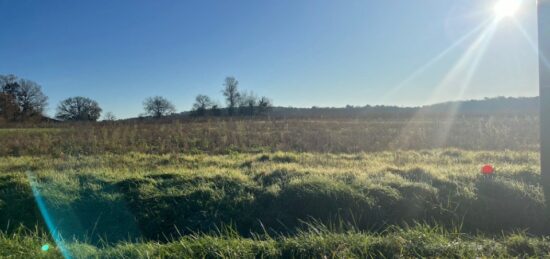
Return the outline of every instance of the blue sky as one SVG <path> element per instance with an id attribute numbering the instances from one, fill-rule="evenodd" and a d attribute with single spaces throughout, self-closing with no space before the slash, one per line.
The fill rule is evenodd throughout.
<path id="1" fill-rule="evenodd" d="M 142 101 L 149 96 L 160 95 L 170 99 L 179 111 L 190 110 L 196 94 L 207 94 L 224 104 L 221 92 L 224 76 L 233 75 L 240 81 L 240 87 L 271 98 L 276 105 L 301 107 L 379 104 L 418 105 L 450 100 L 503 96 L 537 96 L 538 71 L 536 50 L 536 0 L 524 0 L 518 13 L 513 17 L 495 21 L 493 9 L 496 0 L 351 0 L 347 1 L 317 0 L 228 1 L 222 0 L 173 1 L 107 0 L 81 1 L 61 0 L 0 0 L 0 74 L 14 74 L 38 82 L 50 99 L 48 114 L 53 115 L 58 101 L 78 94 L 97 100 L 105 111 L 110 111 L 120 118 L 135 116 L 142 112 Z"/>

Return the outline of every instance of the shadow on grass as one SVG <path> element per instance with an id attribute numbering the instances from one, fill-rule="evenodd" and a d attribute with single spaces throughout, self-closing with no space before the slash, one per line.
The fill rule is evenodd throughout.
<path id="1" fill-rule="evenodd" d="M 247 237 L 262 232 L 295 234 L 305 220 L 316 220 L 323 224 L 333 224 L 339 221 L 348 223 L 360 230 L 380 231 L 388 225 L 404 225 L 419 222 L 449 226 L 460 225 L 464 231 L 475 233 L 479 231 L 496 234 L 521 229 L 536 234 L 548 234 L 544 222 L 544 200 L 540 188 L 529 183 L 538 176 L 528 173 L 491 178 L 461 179 L 440 179 L 421 169 L 406 171 L 393 170 L 387 173 L 393 180 L 383 181 L 372 179 L 366 183 L 349 176 L 345 181 L 327 176 L 313 176 L 280 169 L 271 172 L 255 174 L 248 179 L 222 175 L 208 176 L 204 175 L 158 174 L 112 182 L 95 177 L 91 174 L 74 176 L 78 184 L 73 193 L 65 193 L 47 181 L 41 181 L 38 189 L 44 189 L 44 199 L 55 224 L 64 237 L 85 239 L 92 243 L 128 241 L 139 239 L 167 241 L 185 234 L 216 232 L 220 226 L 232 225 L 240 235 Z M 0 226 L 10 231 L 10 226 L 22 225 L 32 228 L 38 223 L 43 226 L 42 217 L 36 206 L 28 180 L 21 174 L 0 175 Z"/>

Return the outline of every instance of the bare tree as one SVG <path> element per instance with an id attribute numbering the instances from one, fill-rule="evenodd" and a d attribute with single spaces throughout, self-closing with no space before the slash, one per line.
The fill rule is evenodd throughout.
<path id="1" fill-rule="evenodd" d="M 116 116 L 111 112 L 108 112 L 104 114 L 104 119 L 102 120 L 107 121 L 114 121 L 116 120 Z"/>
<path id="2" fill-rule="evenodd" d="M 239 104 L 239 112 L 243 115 L 250 115 L 250 116 L 254 115 L 255 111 L 255 107 L 257 106 L 258 100 L 257 96 L 252 92 L 244 92 L 240 95 Z"/>
<path id="3" fill-rule="evenodd" d="M 40 115 L 42 114 L 47 104 L 47 97 L 42 93 L 41 88 L 38 84 L 34 82 L 29 80 L 21 79 L 19 82 L 20 88 L 17 94 L 17 99 L 20 110 L 21 115 L 23 118 L 27 118 Z"/>
<path id="4" fill-rule="evenodd" d="M 56 118 L 67 121 L 96 121 L 99 119 L 102 110 L 99 106 L 97 102 L 91 99 L 84 97 L 79 96 L 70 98 L 61 101 L 57 108 Z"/>
<path id="5" fill-rule="evenodd" d="M 193 114 L 197 116 L 205 116 L 208 109 L 210 109 L 214 104 L 214 102 L 208 96 L 204 95 L 199 95 L 195 97 L 195 102 L 193 106 Z"/>
<path id="6" fill-rule="evenodd" d="M 8 94 L 16 95 L 18 87 L 19 87 L 18 82 L 17 83 L 18 79 L 15 75 L 9 74 L 11 75 L 0 75 L 0 79 L 1 91 Z"/>
<path id="7" fill-rule="evenodd" d="M 145 100 L 143 104 L 144 106 L 145 113 L 155 118 L 161 118 L 161 117 L 175 113 L 175 107 L 171 102 L 164 98 L 160 96 L 156 96 L 154 97 L 150 97 Z"/>
<path id="8" fill-rule="evenodd" d="M 6 121 L 15 121 L 19 112 L 19 108 L 17 104 L 17 89 L 19 88 L 19 84 L 17 83 L 17 79 L 15 76 L 11 75 L 4 76 L 0 74 L 0 113 Z"/>
<path id="9" fill-rule="evenodd" d="M 40 85 L 30 80 L 20 79 L 13 75 L 8 75 L 6 76 L 0 75 L 0 114 L 9 121 L 24 120 L 34 117 L 40 117 L 42 114 L 47 104 L 47 97 L 42 93 Z"/>
<path id="10" fill-rule="evenodd" d="M 238 84 L 239 82 L 233 77 L 226 77 L 225 80 L 224 85 L 223 94 L 226 98 L 226 101 L 228 105 L 228 111 L 229 115 L 233 115 L 234 114 L 234 110 L 239 101 L 240 95 L 238 91 Z"/>

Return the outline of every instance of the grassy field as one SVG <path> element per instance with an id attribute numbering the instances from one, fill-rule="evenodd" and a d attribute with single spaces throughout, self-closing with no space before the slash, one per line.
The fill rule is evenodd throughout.
<path id="1" fill-rule="evenodd" d="M 354 119 L 275 119 L 271 120 L 257 119 L 210 119 L 186 121 L 173 121 L 128 123 L 50 124 L 41 126 L 49 128 L 34 128 L 0 129 L 0 155 L 47 155 L 51 156 L 103 154 L 108 153 L 125 154 L 129 152 L 137 152 L 155 154 L 178 153 L 193 153 L 226 154 L 232 152 L 271 152 L 275 151 L 349 153 L 396 150 L 415 150 L 453 147 L 468 150 L 538 150 L 539 136 L 538 118 L 530 116 L 470 116 L 457 118 L 451 121 L 444 118 L 416 117 L 412 119 L 372 119 L 368 120 Z"/>
<path id="2" fill-rule="evenodd" d="M 448 141 L 436 143 L 439 121 L 407 122 L 317 121 L 204 121 L 191 123 L 66 125 L 53 128 L 9 129 L 0 130 L 1 147 L 0 170 L 0 257 L 58 258 L 68 254 L 78 258 L 189 258 L 278 258 L 452 257 L 457 258 L 529 256 L 536 257 L 550 256 L 550 241 L 545 237 L 550 231 L 545 216 L 544 196 L 540 184 L 540 168 L 536 142 L 536 118 L 482 118 L 467 118 L 450 131 Z M 495 177 L 484 177 L 478 172 L 485 163 L 495 164 L 497 171 Z M 50 244 L 50 251 L 40 251 L 43 244 Z M 60 237 L 64 240 L 58 246 L 53 240 Z M 346 149 L 345 143 L 356 146 Z"/>

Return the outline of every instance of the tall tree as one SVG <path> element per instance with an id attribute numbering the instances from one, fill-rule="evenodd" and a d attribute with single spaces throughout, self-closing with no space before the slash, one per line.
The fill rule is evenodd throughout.
<path id="1" fill-rule="evenodd" d="M 239 82 L 233 77 L 226 77 L 225 80 L 224 85 L 223 94 L 226 98 L 226 100 L 228 107 L 228 111 L 229 115 L 233 115 L 234 113 L 235 108 L 238 103 L 240 96 L 238 89 L 238 86 Z"/>
<path id="2" fill-rule="evenodd" d="M 66 121 L 96 121 L 99 119 L 102 110 L 99 106 L 97 102 L 91 99 L 84 97 L 78 96 L 74 97 L 68 98 L 60 102 L 57 108 L 56 118 Z"/>
<path id="3" fill-rule="evenodd" d="M 9 121 L 23 121 L 32 118 L 41 116 L 47 104 L 47 98 L 41 90 L 41 86 L 31 80 L 19 79 L 13 75 L 8 75 L 6 76 L 0 75 L 0 114 L 5 119 Z"/>
<path id="4" fill-rule="evenodd" d="M 145 113 L 155 118 L 160 118 L 162 117 L 176 112 L 175 107 L 171 102 L 164 98 L 160 96 L 156 96 L 154 97 L 150 97 L 145 100 L 143 104 L 144 106 Z"/>
<path id="5" fill-rule="evenodd" d="M 199 95 L 195 97 L 195 102 L 193 106 L 193 114 L 197 116 L 205 116 L 207 112 L 207 110 L 211 108 L 214 104 L 214 102 L 208 96 L 204 95 Z"/>
<path id="6" fill-rule="evenodd" d="M 47 97 L 42 93 L 41 88 L 38 84 L 34 82 L 29 80 L 21 79 L 19 82 L 20 88 L 17 94 L 17 99 L 21 114 L 22 118 L 27 118 L 40 115 L 42 114 L 47 104 Z"/>

